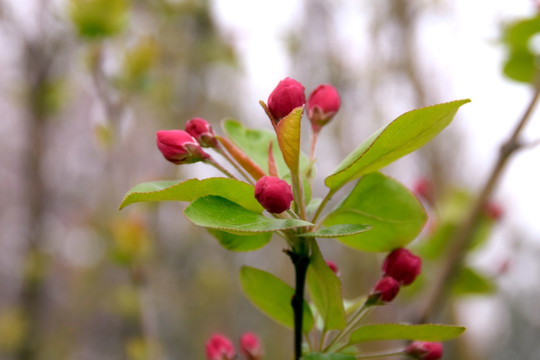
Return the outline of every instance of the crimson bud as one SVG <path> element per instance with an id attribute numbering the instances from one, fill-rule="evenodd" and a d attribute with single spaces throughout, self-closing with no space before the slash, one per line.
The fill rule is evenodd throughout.
<path id="1" fill-rule="evenodd" d="M 279 82 L 276 87 L 269 96 L 267 103 L 268 108 L 276 121 L 278 121 L 289 114 L 292 110 L 305 104 L 306 100 L 304 91 L 304 87 L 300 82 L 288 77 Z"/>
<path id="2" fill-rule="evenodd" d="M 193 137 L 183 130 L 161 130 L 156 133 L 156 142 L 159 149 L 167 160 L 179 165 L 197 162 L 211 157 L 205 152 L 204 152 L 198 142 Z"/>
<path id="3" fill-rule="evenodd" d="M 499 203 L 492 201 L 488 201 L 484 206 L 484 213 L 491 219 L 495 221 L 497 221 L 501 219 L 504 214 L 504 211 L 502 207 Z"/>
<path id="4" fill-rule="evenodd" d="M 403 248 L 398 248 L 391 252 L 384 261 L 382 269 L 384 273 L 384 276 L 391 276 L 402 284 L 407 285 L 411 284 L 420 273 L 421 269 L 421 259 L 417 256 L 413 254 L 408 250 Z"/>
<path id="5" fill-rule="evenodd" d="M 206 147 L 210 147 L 214 148 L 217 147 L 218 143 L 214 133 L 211 125 L 205 120 L 201 118 L 193 118 L 187 122 L 185 126 L 185 131 L 195 138 L 201 146 Z"/>
<path id="6" fill-rule="evenodd" d="M 415 359 L 424 360 L 434 360 L 441 359 L 443 354 L 443 348 L 442 343 L 438 342 L 427 342 L 415 341 L 408 346 L 405 350 L 405 354 L 406 354 Z"/>
<path id="7" fill-rule="evenodd" d="M 260 360 L 262 357 L 262 345 L 260 340 L 257 335 L 252 333 L 248 332 L 242 335 L 240 339 L 240 348 L 241 352 L 247 360 Z"/>
<path id="8" fill-rule="evenodd" d="M 307 115 L 310 120 L 313 129 L 317 130 L 328 123 L 337 112 L 339 110 L 341 103 L 340 97 L 336 89 L 332 85 L 326 84 L 321 84 L 310 95 L 307 104 Z"/>
<path id="9" fill-rule="evenodd" d="M 206 356 L 207 360 L 233 360 L 235 356 L 235 351 L 233 343 L 225 336 L 220 334 L 213 334 L 210 338 L 206 344 Z"/>
<path id="10" fill-rule="evenodd" d="M 378 295 L 380 300 L 384 302 L 389 302 L 393 300 L 398 294 L 400 289 L 400 285 L 398 281 L 391 277 L 384 277 L 378 281 L 374 288 L 373 294 Z"/>
<path id="11" fill-rule="evenodd" d="M 329 260 L 325 262 L 331 270 L 337 275 L 339 274 L 339 270 L 337 264 L 332 261 Z"/>
<path id="12" fill-rule="evenodd" d="M 264 176 L 259 179 L 255 185 L 255 197 L 260 204 L 269 212 L 279 214 L 289 209 L 290 205 L 294 198 L 290 185 L 285 181 L 273 176 Z"/>

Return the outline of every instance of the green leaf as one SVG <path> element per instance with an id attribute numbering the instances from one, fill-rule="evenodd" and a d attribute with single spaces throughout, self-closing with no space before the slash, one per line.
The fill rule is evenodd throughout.
<path id="1" fill-rule="evenodd" d="M 293 311 L 291 303 L 292 296 L 294 295 L 294 289 L 278 278 L 267 272 L 255 268 L 243 266 L 240 271 L 240 280 L 242 289 L 249 300 L 261 311 L 275 321 L 284 326 L 292 329 L 294 325 L 294 320 Z M 313 317 L 309 308 L 308 304 L 304 301 L 303 324 L 303 329 L 304 333 L 308 333 L 313 325 Z"/>
<path id="2" fill-rule="evenodd" d="M 137 202 L 176 201 L 183 201 L 190 202 L 204 196 L 213 195 L 220 196 L 236 203 L 249 210 L 260 213 L 264 210 L 254 197 L 254 187 L 246 183 L 233 179 L 219 178 L 210 178 L 201 180 L 197 179 L 190 179 L 186 181 L 157 181 L 142 183 L 130 189 L 124 198 L 121 204 L 120 209 Z"/>
<path id="3" fill-rule="evenodd" d="M 332 353 L 334 354 L 324 353 L 310 353 L 312 354 L 307 354 L 301 358 L 303 359 L 301 360 L 356 360 L 356 357 L 352 355 L 346 354 L 340 354 Z"/>
<path id="4" fill-rule="evenodd" d="M 127 0 L 70 0 L 70 12 L 71 18 L 80 36 L 89 39 L 101 38 L 114 35 L 120 32 L 127 23 L 127 14 L 129 4 Z"/>
<path id="5" fill-rule="evenodd" d="M 329 267 L 324 259 L 316 242 L 312 240 L 312 254 L 307 275 L 307 283 L 311 298 L 321 317 L 323 322 L 324 330 L 330 330 L 335 329 L 340 330 L 344 328 L 346 324 L 346 318 L 341 291 L 341 282 Z"/>
<path id="6" fill-rule="evenodd" d="M 218 230 L 212 229 L 208 229 L 209 233 L 214 236 L 223 247 L 231 251 L 235 251 L 239 252 L 256 250 L 265 246 L 271 239 L 273 233 L 255 233 L 247 235 L 243 235 L 233 234 L 226 232 Z"/>
<path id="7" fill-rule="evenodd" d="M 221 230 L 238 234 L 271 232 L 305 226 L 312 226 L 313 224 L 302 220 L 294 219 L 283 219 L 269 218 L 261 214 L 249 210 L 243 207 L 238 204 L 219 196 L 206 196 L 193 201 L 184 211 L 186 217 L 196 225 L 212 229 Z"/>
<path id="8" fill-rule="evenodd" d="M 475 270 L 469 267 L 464 267 L 461 271 L 452 289 L 453 294 L 460 296 L 471 295 L 489 295 L 495 293 L 496 287 L 493 281 L 482 275 Z"/>
<path id="9" fill-rule="evenodd" d="M 304 106 L 302 106 L 294 109 L 285 117 L 278 122 L 277 127 L 277 136 L 279 147 L 282 153 L 284 160 L 292 174 L 298 174 L 299 168 L 300 146 L 301 122 Z"/>
<path id="10" fill-rule="evenodd" d="M 447 126 L 451 122 L 459 107 L 471 100 L 467 99 L 440 104 L 410 111 L 400 116 L 392 122 L 372 135 L 340 163 L 336 169 L 325 179 L 325 183 L 330 189 L 335 191 L 346 183 L 356 179 L 365 174 L 375 171 L 408 154 L 420 148 L 428 142 Z"/>
<path id="11" fill-rule="evenodd" d="M 305 233 L 298 234 L 298 236 L 303 237 L 334 238 L 353 235 L 364 232 L 372 228 L 370 225 L 354 224 L 339 224 L 336 225 L 320 228 L 313 232 Z"/>
<path id="12" fill-rule="evenodd" d="M 369 341 L 388 340 L 400 340 L 437 341 L 446 341 L 458 337 L 465 331 L 465 327 L 434 324 L 423 324 L 419 325 L 401 324 L 375 324 L 360 327 L 351 334 L 349 344 L 355 344 Z"/>
<path id="13" fill-rule="evenodd" d="M 363 176 L 348 196 L 329 214 L 324 222 L 327 227 L 338 224 L 368 224 L 373 227 L 368 231 L 349 236 L 339 238 L 338 240 L 349 246 L 363 251 L 386 252 L 406 245 L 416 238 L 426 221 L 427 216 L 420 202 L 408 189 L 398 182 L 380 173 L 376 172 Z"/>

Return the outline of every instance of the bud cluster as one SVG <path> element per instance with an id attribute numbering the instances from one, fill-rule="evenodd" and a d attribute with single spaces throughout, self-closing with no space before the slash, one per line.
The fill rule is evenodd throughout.
<path id="1" fill-rule="evenodd" d="M 236 358 L 236 354 L 235 347 L 230 339 L 221 334 L 213 334 L 207 342 L 205 347 L 207 360 L 232 360 Z M 262 344 L 258 336 L 249 332 L 245 332 L 239 339 L 240 352 L 246 360 L 262 360 L 263 352 Z"/>

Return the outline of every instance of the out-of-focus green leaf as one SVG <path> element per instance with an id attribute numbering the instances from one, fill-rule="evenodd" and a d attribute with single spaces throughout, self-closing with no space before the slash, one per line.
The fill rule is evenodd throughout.
<path id="1" fill-rule="evenodd" d="M 335 353 L 331 354 L 327 353 L 310 353 L 312 354 L 307 354 L 301 358 L 303 359 L 301 360 L 355 360 L 356 358 L 355 356 L 347 354 L 343 354 Z"/>
<path id="2" fill-rule="evenodd" d="M 298 174 L 299 169 L 300 147 L 301 122 L 304 106 L 302 106 L 294 109 L 285 117 L 278 122 L 277 127 L 277 136 L 279 147 L 282 153 L 284 160 L 292 174 Z"/>
<path id="3" fill-rule="evenodd" d="M 341 292 L 341 283 L 337 276 L 328 266 L 323 257 L 317 244 L 314 240 L 312 243 L 312 254 L 307 275 L 307 284 L 311 298 L 319 313 L 323 322 L 324 330 L 330 330 L 335 329 L 340 330 L 344 328 L 346 324 L 346 319 Z"/>
<path id="4" fill-rule="evenodd" d="M 141 183 L 130 189 L 125 196 L 121 204 L 120 209 L 137 202 L 176 201 L 183 201 L 190 202 L 204 196 L 213 195 L 220 196 L 236 203 L 249 210 L 260 213 L 264 210 L 254 197 L 254 187 L 246 183 L 237 180 L 226 178 L 209 178 L 204 180 L 194 179 L 190 179 L 186 181 L 157 181 Z"/>
<path id="5" fill-rule="evenodd" d="M 83 38 L 92 39 L 112 36 L 122 31 L 127 23 L 129 4 L 127 0 L 70 0 L 70 15 L 79 35 Z"/>
<path id="6" fill-rule="evenodd" d="M 325 184 L 332 190 L 337 190 L 346 183 L 356 179 L 365 174 L 373 172 L 418 149 L 427 143 L 448 125 L 452 120 L 460 106 L 471 101 L 466 99 L 426 107 L 410 111 L 400 116 L 385 127 L 373 134 L 340 163 L 336 169 L 325 179 Z"/>
<path id="7" fill-rule="evenodd" d="M 297 235 L 303 237 L 335 238 L 353 235 L 358 234 L 362 232 L 368 231 L 371 227 L 370 225 L 352 224 L 340 224 L 336 225 L 325 227 L 320 228 L 313 232 L 303 233 Z"/>
<path id="8" fill-rule="evenodd" d="M 270 218 L 256 212 L 251 211 L 227 199 L 217 196 L 206 196 L 193 201 L 184 211 L 186 217 L 196 225 L 212 229 L 221 230 L 238 234 L 258 233 L 269 232 L 313 225 L 309 222 L 297 219 L 288 219 Z"/>
<path id="9" fill-rule="evenodd" d="M 372 325 L 366 325 L 359 328 L 352 333 L 348 344 L 355 344 L 369 341 L 388 340 L 401 340 L 436 341 L 446 341 L 458 337 L 465 331 L 465 327 L 456 326 L 433 324 L 409 325 L 411 324 L 376 324 Z"/>
<path id="10" fill-rule="evenodd" d="M 496 289 L 496 286 L 493 281 L 469 267 L 464 267 L 461 271 L 451 291 L 456 295 L 460 296 L 473 295 L 488 295 L 493 294 Z"/>
<path id="11" fill-rule="evenodd" d="M 377 172 L 366 175 L 360 179 L 349 195 L 329 214 L 324 222 L 326 226 L 341 224 L 368 224 L 373 227 L 368 231 L 353 235 L 339 238 L 338 240 L 349 246 L 365 251 L 386 252 L 406 245 L 414 239 L 420 232 L 427 218 L 426 214 L 420 202 L 408 189 L 398 182 Z"/>
<path id="12" fill-rule="evenodd" d="M 208 229 L 209 233 L 213 235 L 223 247 L 229 250 L 234 251 L 251 251 L 256 250 L 265 246 L 271 239 L 273 233 L 256 233 L 247 235 L 243 235 L 233 234 L 226 232 L 213 229 Z"/>
<path id="13" fill-rule="evenodd" d="M 294 318 L 291 300 L 294 294 L 294 289 L 278 278 L 267 272 L 255 268 L 243 266 L 240 271 L 240 280 L 243 291 L 249 300 L 261 311 L 275 321 L 284 326 L 292 329 L 294 325 Z M 304 301 L 303 314 L 303 332 L 306 333 L 310 331 L 313 325 L 313 317 L 309 308 L 308 304 Z"/>
<path id="14" fill-rule="evenodd" d="M 538 48 L 534 48 L 531 43 L 533 37 L 540 33 L 540 16 L 536 15 L 533 17 L 516 21 L 508 25 L 503 31 L 502 40 L 507 48 L 507 56 L 503 67 L 503 71 L 506 76 L 516 81 L 527 83 L 533 83 L 538 72 L 538 56 L 539 58 Z"/>

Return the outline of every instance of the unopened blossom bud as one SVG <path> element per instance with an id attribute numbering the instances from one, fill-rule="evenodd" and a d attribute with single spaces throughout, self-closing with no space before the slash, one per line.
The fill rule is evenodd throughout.
<path id="1" fill-rule="evenodd" d="M 423 177 L 416 180 L 416 181 L 413 186 L 413 190 L 414 194 L 416 194 L 418 198 L 426 200 L 428 203 L 432 203 L 434 200 L 433 187 L 431 181 L 428 179 Z"/>
<path id="2" fill-rule="evenodd" d="M 289 209 L 294 197 L 290 185 L 285 181 L 273 176 L 264 176 L 259 179 L 255 185 L 255 197 L 260 204 L 269 212 L 279 214 Z"/>
<path id="3" fill-rule="evenodd" d="M 179 165 L 197 162 L 203 160 L 210 158 L 210 156 L 202 149 L 200 145 L 193 137 L 183 130 L 161 130 L 156 133 L 156 142 L 159 149 L 167 160 Z"/>
<path id="4" fill-rule="evenodd" d="M 502 206 L 498 203 L 493 201 L 488 201 L 484 206 L 484 213 L 491 219 L 495 221 L 499 220 L 503 217 L 504 213 Z"/>
<path id="5" fill-rule="evenodd" d="M 400 289 L 400 285 L 398 281 L 391 277 L 387 276 L 379 280 L 375 286 L 373 292 L 374 295 L 378 295 L 379 297 L 378 299 L 384 302 L 389 302 L 393 300 L 398 294 Z"/>
<path id="6" fill-rule="evenodd" d="M 321 84 L 310 95 L 307 104 L 307 114 L 314 130 L 317 130 L 328 123 L 337 112 L 339 110 L 341 103 L 340 97 L 336 89 L 332 85 L 326 84 Z"/>
<path id="7" fill-rule="evenodd" d="M 337 265 L 332 261 L 329 260 L 325 262 L 331 270 L 337 275 L 339 274 L 339 269 Z"/>
<path id="8" fill-rule="evenodd" d="M 206 147 L 217 147 L 218 143 L 214 133 L 211 125 L 205 120 L 201 118 L 193 118 L 187 122 L 185 126 L 185 131 L 197 140 L 201 146 Z"/>
<path id="9" fill-rule="evenodd" d="M 408 346 L 405 350 L 405 354 L 415 359 L 422 360 L 434 360 L 441 359 L 443 355 L 443 348 L 442 343 L 438 342 L 427 342 L 415 341 Z"/>
<path id="10" fill-rule="evenodd" d="M 391 252 L 386 258 L 383 264 L 382 270 L 383 270 L 385 276 L 391 276 L 402 284 L 407 285 L 411 284 L 420 273 L 421 269 L 421 259 L 417 256 L 413 254 L 408 250 L 403 248 L 398 248 Z"/>
<path id="11" fill-rule="evenodd" d="M 294 79 L 287 77 L 279 82 L 276 87 L 269 96 L 267 103 L 268 108 L 277 122 L 289 114 L 292 110 L 305 104 L 306 100 L 303 85 Z"/>
<path id="12" fill-rule="evenodd" d="M 210 338 L 206 344 L 205 348 L 206 352 L 206 356 L 207 360 L 231 360 L 235 358 L 235 351 L 233 343 L 225 336 L 220 334 L 213 334 Z"/>
<path id="13" fill-rule="evenodd" d="M 244 357 L 248 360 L 258 360 L 262 359 L 263 350 L 262 348 L 262 344 L 260 340 L 257 335 L 248 332 L 243 334 L 240 339 L 240 350 Z"/>

